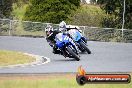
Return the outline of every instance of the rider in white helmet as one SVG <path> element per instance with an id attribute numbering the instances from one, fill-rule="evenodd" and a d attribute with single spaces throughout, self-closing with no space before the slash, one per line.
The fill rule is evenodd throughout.
<path id="1" fill-rule="evenodd" d="M 72 38 L 68 32 L 66 23 L 63 21 L 61 23 L 60 21 L 59 27 L 59 31 L 63 33 L 63 34 L 69 36 L 72 40 Z M 77 49 L 77 47 L 75 44 L 75 49 Z M 77 51 L 78 51 L 79 50 L 77 50 Z"/>
<path id="2" fill-rule="evenodd" d="M 60 21 L 59 28 L 59 32 L 60 30 L 63 34 L 64 33 L 68 30 L 66 28 L 66 24 L 63 20 L 61 23 Z"/>

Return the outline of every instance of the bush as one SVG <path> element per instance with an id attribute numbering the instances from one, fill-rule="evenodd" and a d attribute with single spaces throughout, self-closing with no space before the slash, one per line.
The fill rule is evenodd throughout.
<path id="1" fill-rule="evenodd" d="M 101 27 L 102 24 L 101 23 L 103 19 L 103 18 L 105 15 L 105 13 L 101 10 L 99 6 L 89 5 L 82 5 L 81 7 L 70 16 L 69 17 L 68 23 L 70 24 L 87 26 L 92 26 Z"/>
<path id="2" fill-rule="evenodd" d="M 76 9 L 79 5 L 80 0 L 75 0 L 71 1 L 73 0 L 30 0 L 30 4 L 31 3 L 27 9 L 25 15 L 24 19 L 23 20 L 37 21 L 41 22 L 52 23 L 58 23 L 63 20 L 65 20 L 69 17 L 68 16 L 71 12 L 71 11 Z M 75 3 L 73 3 L 73 1 L 77 2 Z"/>

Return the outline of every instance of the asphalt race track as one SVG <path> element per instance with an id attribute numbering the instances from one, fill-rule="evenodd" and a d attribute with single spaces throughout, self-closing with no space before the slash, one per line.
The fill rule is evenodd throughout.
<path id="1" fill-rule="evenodd" d="M 78 61 L 73 60 L 75 59 L 69 58 L 64 58 L 63 56 L 55 54 L 52 53 L 52 49 L 48 44 L 45 39 L 46 38 L 34 38 L 18 37 L 0 36 L 0 50 L 11 50 L 29 53 L 35 54 L 47 57 L 51 59 L 51 62 L 47 63 L 47 64 L 32 66 L 21 67 L 5 68 L 0 68 L 0 73 L 52 73 L 71 72 L 77 72 L 77 68 L 81 65 L 82 65 L 84 69 L 88 72 L 132 72 L 132 44 L 130 43 L 124 43 L 106 42 L 102 42 L 88 41 L 88 46 L 89 48 L 92 52 L 93 53 L 89 55 L 85 53 L 86 54 L 80 54 L 81 58 L 80 59 L 82 60 Z"/>

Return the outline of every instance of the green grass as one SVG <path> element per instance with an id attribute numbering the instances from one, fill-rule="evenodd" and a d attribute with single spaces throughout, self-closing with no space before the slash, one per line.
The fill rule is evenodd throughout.
<path id="1" fill-rule="evenodd" d="M 95 14 L 99 13 L 104 14 L 104 11 L 97 5 L 93 5 L 85 4 L 81 6 L 80 11 L 81 12 L 85 11 L 86 12 L 90 14 Z"/>
<path id="2" fill-rule="evenodd" d="M 0 80 L 0 88 L 132 88 L 132 84 L 131 83 L 129 84 L 86 84 L 83 86 L 81 86 L 77 84 L 74 76 L 69 78 L 70 77 L 64 76 L 62 77 L 51 77 L 47 78 L 41 77 L 41 79 L 30 79 L 32 78 L 28 79 L 27 78 L 23 79 L 25 78 L 20 79 L 16 78 L 18 79 L 12 79 Z"/>
<path id="3" fill-rule="evenodd" d="M 23 24 L 19 24 L 15 29 L 15 31 L 13 31 L 13 35 L 19 35 L 17 36 L 25 35 L 38 36 L 45 36 L 45 32 L 43 31 L 25 31 L 22 25 Z"/>
<path id="4" fill-rule="evenodd" d="M 36 60 L 35 59 L 35 58 L 32 57 L 24 54 L 20 52 L 10 51 L 4 50 L 0 50 L 0 66 L 4 66 L 17 64 L 21 64 L 28 63 Z"/>
<path id="5" fill-rule="evenodd" d="M 18 20 L 19 20 L 21 21 L 17 23 L 19 24 L 16 24 L 13 28 L 14 31 L 13 31 L 12 35 L 19 35 L 17 36 L 25 35 L 38 36 L 44 36 L 44 32 L 42 31 L 25 31 L 25 28 L 24 30 L 23 26 L 21 22 L 26 12 L 26 10 L 30 3 L 28 2 L 29 3 L 24 3 L 24 2 L 20 0 L 20 2 L 14 3 L 13 2 L 12 9 L 13 7 L 12 16 L 13 14 L 13 19 Z"/>
<path id="6" fill-rule="evenodd" d="M 12 11 L 13 19 L 20 20 L 22 20 L 26 12 L 26 8 L 30 5 L 29 4 L 22 2 L 24 1 L 20 1 L 16 3 L 13 3 L 12 8 L 14 9 Z"/>

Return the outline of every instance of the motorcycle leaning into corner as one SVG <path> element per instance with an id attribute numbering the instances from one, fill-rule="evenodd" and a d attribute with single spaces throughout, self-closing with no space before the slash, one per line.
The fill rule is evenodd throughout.
<path id="1" fill-rule="evenodd" d="M 65 34 L 61 33 L 58 33 L 55 37 L 55 39 L 56 43 L 55 43 L 59 50 L 61 51 L 63 56 L 66 57 L 70 57 L 75 58 L 78 62 L 80 60 L 80 56 L 78 55 L 78 51 L 75 44 L 71 38 Z"/>
<path id="2" fill-rule="evenodd" d="M 81 52 L 85 52 L 85 51 L 89 54 L 91 54 L 91 52 L 87 46 L 87 41 L 85 37 L 79 32 L 80 31 L 75 28 L 67 28 L 69 29 L 68 32 L 72 38 L 75 42 Z"/>

